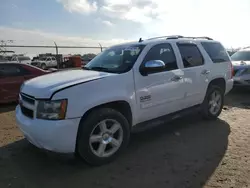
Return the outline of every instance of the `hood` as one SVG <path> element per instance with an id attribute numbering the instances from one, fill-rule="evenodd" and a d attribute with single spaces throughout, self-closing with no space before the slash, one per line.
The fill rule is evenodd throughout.
<path id="1" fill-rule="evenodd" d="M 103 78 L 109 76 L 116 75 L 114 74 L 101 72 L 85 70 L 79 70 L 73 70 L 61 71 L 54 73 L 52 73 L 34 78 L 25 82 L 22 86 L 21 88 L 21 92 L 32 96 L 36 98 L 50 98 L 52 94 L 56 91 L 72 85 L 78 84 Z"/>
<path id="2" fill-rule="evenodd" d="M 241 66 L 246 65 L 250 65 L 250 61 L 232 61 L 232 65 L 235 66 Z"/>

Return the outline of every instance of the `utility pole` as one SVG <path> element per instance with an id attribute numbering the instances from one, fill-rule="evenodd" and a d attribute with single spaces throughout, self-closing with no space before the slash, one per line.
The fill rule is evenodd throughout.
<path id="1" fill-rule="evenodd" d="M 58 47 L 56 43 L 57 42 L 54 42 L 56 50 L 56 55 L 57 65 L 57 69 L 59 69 L 59 58 L 58 51 Z"/>
<path id="2" fill-rule="evenodd" d="M 101 53 L 102 51 L 102 45 L 99 43 L 98 43 L 101 49 Z"/>

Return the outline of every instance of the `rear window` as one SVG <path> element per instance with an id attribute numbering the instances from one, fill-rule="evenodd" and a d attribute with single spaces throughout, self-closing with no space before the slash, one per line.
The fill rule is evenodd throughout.
<path id="1" fill-rule="evenodd" d="M 227 52 L 224 48 L 220 43 L 203 42 L 201 43 L 203 47 L 210 57 L 213 62 L 216 63 L 221 63 L 230 61 L 230 59 Z"/>

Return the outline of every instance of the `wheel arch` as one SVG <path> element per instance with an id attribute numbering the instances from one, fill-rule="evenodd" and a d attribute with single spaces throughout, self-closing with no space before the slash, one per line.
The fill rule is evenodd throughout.
<path id="1" fill-rule="evenodd" d="M 226 87 L 226 82 L 224 78 L 222 77 L 220 78 L 216 78 L 210 81 L 209 85 L 208 83 L 207 91 L 208 89 L 211 85 L 218 86 L 221 88 L 222 88 L 223 92 L 224 93 L 225 93 Z"/>
<path id="2" fill-rule="evenodd" d="M 132 114 L 132 110 L 130 105 L 127 101 L 121 100 L 116 100 L 118 101 L 114 101 L 105 103 L 98 105 L 95 106 L 86 111 L 81 118 L 78 128 L 77 133 L 75 149 L 76 155 L 77 153 L 77 142 L 79 135 L 80 130 L 82 126 L 82 124 L 85 119 L 90 113 L 99 108 L 110 108 L 114 109 L 118 111 L 122 114 L 123 114 L 126 119 L 128 120 L 130 126 L 130 130 L 132 127 L 133 119 Z"/>
<path id="3" fill-rule="evenodd" d="M 116 110 L 123 114 L 124 116 L 128 121 L 131 127 L 132 125 L 132 121 L 133 119 L 132 114 L 132 110 L 130 105 L 127 101 L 121 100 L 116 100 L 118 101 L 114 101 L 101 104 L 93 107 L 86 111 L 83 115 L 81 119 L 81 121 L 85 119 L 92 111 L 98 108 L 111 108 Z"/>

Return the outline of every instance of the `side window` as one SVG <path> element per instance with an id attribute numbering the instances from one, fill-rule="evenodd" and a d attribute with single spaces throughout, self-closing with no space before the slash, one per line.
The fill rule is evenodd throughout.
<path id="1" fill-rule="evenodd" d="M 174 70 L 178 68 L 175 55 L 173 50 L 170 44 L 165 43 L 163 44 L 159 44 L 152 47 L 147 54 L 144 59 L 143 64 L 147 62 L 147 61 L 154 60 L 162 60 L 165 64 L 165 70 L 168 71 Z"/>
<path id="2" fill-rule="evenodd" d="M 227 52 L 224 48 L 220 43 L 208 42 L 203 42 L 201 43 L 203 47 L 210 57 L 213 62 L 216 63 L 229 62 L 230 60 Z"/>
<path id="3" fill-rule="evenodd" d="M 3 64 L 5 65 L 0 65 L 0 76 L 3 77 L 9 77 L 20 76 L 22 75 L 22 71 L 21 70 L 18 66 L 13 65 L 9 65 Z"/>
<path id="4" fill-rule="evenodd" d="M 18 58 L 14 57 L 10 60 L 13 61 L 17 61 L 17 59 Z"/>
<path id="5" fill-rule="evenodd" d="M 55 57 L 52 57 L 52 61 L 55 61 L 56 60 Z"/>
<path id="6" fill-rule="evenodd" d="M 204 60 L 202 55 L 198 48 L 195 44 L 177 44 L 178 47 L 181 55 L 184 67 L 185 68 L 193 67 L 198 66 L 200 66 L 204 64 Z"/>

